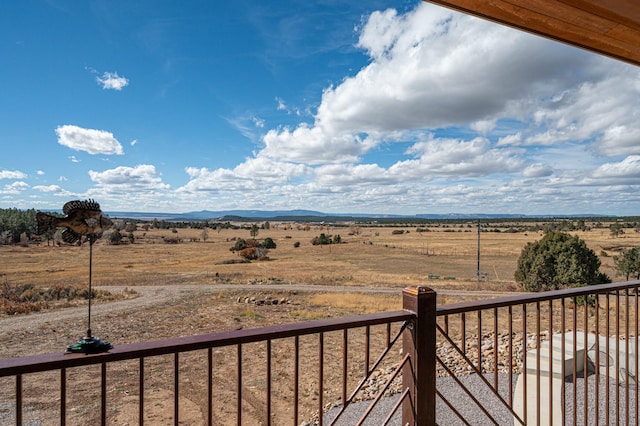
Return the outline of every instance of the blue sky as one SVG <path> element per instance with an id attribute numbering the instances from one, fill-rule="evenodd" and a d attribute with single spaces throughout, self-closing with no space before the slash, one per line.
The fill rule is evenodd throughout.
<path id="1" fill-rule="evenodd" d="M 283 1 L 102 1 L 22 0 L 0 4 L 0 117 L 2 152 L 0 159 L 0 208 L 58 209 L 70 199 L 94 198 L 107 211 L 172 212 L 239 209 L 311 209 L 331 213 L 413 214 L 418 213 L 603 214 L 640 215 L 640 68 L 417 1 L 319 2 Z"/>

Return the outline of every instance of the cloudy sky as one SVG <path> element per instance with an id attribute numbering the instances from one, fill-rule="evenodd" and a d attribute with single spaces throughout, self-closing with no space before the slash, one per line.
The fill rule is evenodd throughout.
<path id="1" fill-rule="evenodd" d="M 418 213 L 601 214 L 640 215 L 640 68 L 417 1 L 253 1 L 108 1 L 24 0 L 0 4 L 0 141 L 0 208 L 58 209 L 71 199 L 94 198 L 107 211 L 171 212 L 238 209 L 311 209 L 331 213 L 413 214 Z"/>

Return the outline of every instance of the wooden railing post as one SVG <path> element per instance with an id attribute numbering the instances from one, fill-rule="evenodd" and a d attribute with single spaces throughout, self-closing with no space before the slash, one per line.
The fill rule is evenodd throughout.
<path id="1" fill-rule="evenodd" d="M 403 309 L 408 310 L 415 313 L 415 318 L 403 338 L 403 352 L 410 355 L 410 363 L 405 364 L 402 374 L 403 379 L 403 389 L 409 389 L 409 397 L 403 402 L 402 413 L 402 425 L 425 426 L 435 425 L 436 419 L 435 413 L 436 391 L 436 351 L 435 347 L 436 339 L 436 292 L 427 287 L 413 286 L 403 289 Z"/>

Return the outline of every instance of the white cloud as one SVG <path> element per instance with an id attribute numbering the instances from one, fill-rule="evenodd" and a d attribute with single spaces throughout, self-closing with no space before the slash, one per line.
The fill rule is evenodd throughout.
<path id="1" fill-rule="evenodd" d="M 550 176 L 554 171 L 547 165 L 539 163 L 535 163 L 537 164 L 532 164 L 528 166 L 523 170 L 522 175 L 528 178 L 534 178 L 545 177 Z"/>
<path id="2" fill-rule="evenodd" d="M 96 182 L 101 189 L 114 193 L 133 193 L 137 191 L 153 191 L 166 190 L 170 189 L 169 185 L 163 183 L 160 173 L 156 171 L 155 166 L 146 164 L 142 164 L 135 167 L 131 167 L 121 166 L 101 172 L 91 170 L 88 172 L 92 181 Z"/>
<path id="3" fill-rule="evenodd" d="M 90 179 L 96 184 L 81 196 L 98 200 L 103 207 L 112 210 L 154 211 L 175 211 L 183 206 L 183 200 L 175 198 L 170 185 L 163 182 L 161 174 L 156 169 L 154 165 L 142 164 L 134 167 L 121 166 L 99 172 L 92 170 L 88 171 Z"/>
<path id="4" fill-rule="evenodd" d="M 498 143 L 495 145 L 499 147 L 504 146 L 517 146 L 521 145 L 522 141 L 522 135 L 521 131 L 516 133 L 512 134 L 499 138 Z"/>
<path id="5" fill-rule="evenodd" d="M 607 127 L 602 131 L 602 135 L 596 143 L 596 150 L 603 155 L 614 156 L 636 154 L 640 154 L 640 127 L 637 123 L 637 117 L 636 117 L 626 124 L 613 124 Z M 633 116 L 637 115 L 632 112 L 633 113 L 627 114 Z"/>
<path id="6" fill-rule="evenodd" d="M 38 185 L 33 187 L 33 189 L 42 192 L 49 193 L 53 193 L 62 191 L 61 187 L 57 185 L 46 185 L 48 186 L 42 185 Z"/>
<path id="7" fill-rule="evenodd" d="M 349 191 L 349 187 L 353 185 L 373 184 L 376 185 L 389 185 L 398 182 L 396 178 L 390 175 L 387 170 L 375 164 L 363 164 L 355 165 L 333 164 L 319 167 L 315 170 L 316 181 L 319 185 L 326 186 L 337 186 L 342 188 L 341 190 Z"/>
<path id="8" fill-rule="evenodd" d="M 250 158 L 233 169 L 222 169 L 211 170 L 204 168 L 189 167 L 185 169 L 190 178 L 189 182 L 178 190 L 178 192 L 222 192 L 231 191 L 246 192 L 275 185 L 288 184 L 291 179 L 305 175 L 309 171 L 306 166 L 280 161 L 273 161 L 267 157 Z"/>
<path id="9" fill-rule="evenodd" d="M 90 154 L 102 154 L 109 155 L 114 154 L 123 155 L 123 149 L 121 145 L 112 133 L 103 130 L 87 129 L 72 125 L 64 125 L 56 128 L 56 133 L 58 136 L 58 143 L 77 151 L 84 151 Z"/>
<path id="10" fill-rule="evenodd" d="M 0 194 L 9 195 L 15 195 L 19 194 L 30 187 L 29 186 L 26 182 L 21 181 L 17 181 L 10 184 L 5 185 L 1 190 L 0 188 Z"/>
<path id="11" fill-rule="evenodd" d="M 613 163 L 606 163 L 596 169 L 592 175 L 595 178 L 608 179 L 606 180 L 616 179 L 618 184 L 623 183 L 631 183 L 638 184 L 640 177 L 640 155 L 632 155 L 619 162 Z"/>
<path id="12" fill-rule="evenodd" d="M 42 170 L 37 170 L 36 173 L 37 175 L 41 176 L 45 174 L 46 173 Z"/>
<path id="13" fill-rule="evenodd" d="M 265 126 L 265 121 L 258 117 L 251 115 L 227 119 L 227 122 L 230 124 L 246 138 L 251 141 L 257 141 L 259 138 L 259 134 Z"/>
<path id="14" fill-rule="evenodd" d="M 108 89 L 120 91 L 129 84 L 129 80 L 125 77 L 119 76 L 117 72 L 104 72 L 102 76 L 95 77 L 97 82 L 103 89 L 108 90 Z"/>
<path id="15" fill-rule="evenodd" d="M 550 146 L 573 141 L 584 141 L 590 144 L 597 155 L 608 156 L 630 155 L 640 153 L 640 101 L 640 85 L 636 84 L 640 76 L 637 68 L 614 62 L 607 62 L 610 68 L 607 73 L 596 72 L 605 61 L 601 60 L 599 64 L 595 64 L 589 68 L 594 70 L 591 78 L 569 87 L 559 95 L 548 100 L 540 99 L 533 112 L 531 122 L 538 128 L 522 141 L 524 145 L 534 146 Z"/>
<path id="16" fill-rule="evenodd" d="M 520 127 L 526 127 L 536 114 L 540 123 L 530 128 L 525 136 L 520 129 L 510 134 L 501 128 L 500 140 L 491 151 L 495 168 L 499 169 L 498 163 L 510 158 L 509 165 L 502 171 L 512 171 L 517 164 L 509 147 L 520 145 L 549 145 L 578 136 L 591 137 L 594 131 L 578 133 L 557 117 L 552 120 L 550 115 L 559 104 L 575 105 L 587 81 L 607 80 L 599 58 L 575 49 L 474 18 L 458 14 L 423 2 L 414 11 L 401 15 L 393 10 L 372 13 L 362 30 L 358 45 L 370 55 L 371 62 L 354 76 L 325 89 L 313 124 L 302 123 L 293 129 L 287 127 L 269 130 L 263 137 L 264 148 L 259 154 L 275 159 L 313 164 L 357 162 L 374 147 L 383 142 L 404 141 L 409 129 L 418 132 L 464 126 L 472 133 L 489 136 L 500 126 L 500 120 L 508 119 L 523 123 Z M 463 166 L 439 164 L 436 169 L 469 173 L 470 162 Z M 557 97 L 565 89 L 567 96 Z M 472 168 L 483 168 L 479 163 Z"/>
<path id="17" fill-rule="evenodd" d="M 303 123 L 292 131 L 288 128 L 268 131 L 263 138 L 265 146 L 260 155 L 276 160 L 314 164 L 340 162 L 356 162 L 362 154 L 366 152 L 370 147 L 366 140 L 362 141 L 357 134 L 346 132 L 339 134 L 329 134 L 320 127 L 310 127 Z"/>
<path id="18" fill-rule="evenodd" d="M 257 128 L 264 128 L 265 126 L 265 122 L 264 120 L 257 117 L 252 117 L 252 120 L 254 124 Z"/>
<path id="19" fill-rule="evenodd" d="M 498 117 L 521 113 L 527 109 L 530 97 L 550 97 L 566 84 L 576 81 L 576 76 L 566 70 L 587 65 L 591 57 L 582 52 L 481 20 L 455 14 L 448 10 L 423 3 L 407 15 L 398 15 L 395 11 L 377 12 L 371 15 L 360 36 L 359 45 L 370 54 L 372 62 L 355 76 L 347 79 L 336 87 L 327 89 L 318 110 L 317 122 L 334 131 L 349 129 L 362 132 L 425 128 L 436 128 L 473 122 L 489 124 Z"/>
<path id="20" fill-rule="evenodd" d="M 490 120 L 481 120 L 470 124 L 470 129 L 475 131 L 483 135 L 485 135 L 495 129 L 496 125 L 496 119 Z"/>
<path id="21" fill-rule="evenodd" d="M 24 173 L 20 171 L 19 171 L 0 170 L 0 179 L 23 179 L 27 177 L 28 176 Z"/>
<path id="22" fill-rule="evenodd" d="M 453 178 L 486 176 L 497 173 L 511 173 L 519 171 L 523 162 L 516 151 L 505 149 L 494 149 L 487 139 L 478 137 L 470 141 L 447 139 L 433 139 L 414 144 L 408 152 L 415 155 L 417 159 L 404 161 L 394 164 L 390 170 L 402 176 L 417 177 L 427 175 L 449 176 Z"/>
<path id="23" fill-rule="evenodd" d="M 32 187 L 33 190 L 41 192 L 41 193 L 50 194 L 57 197 L 83 197 L 86 195 L 72 192 L 63 188 L 58 185 L 37 185 Z"/>

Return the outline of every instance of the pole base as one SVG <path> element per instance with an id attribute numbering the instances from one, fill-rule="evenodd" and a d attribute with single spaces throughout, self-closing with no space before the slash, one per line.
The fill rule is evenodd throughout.
<path id="1" fill-rule="evenodd" d="M 90 336 L 79 339 L 75 344 L 68 345 L 65 353 L 79 353 L 92 354 L 106 352 L 114 347 L 107 341 L 103 341 L 98 337 L 94 336 Z"/>

